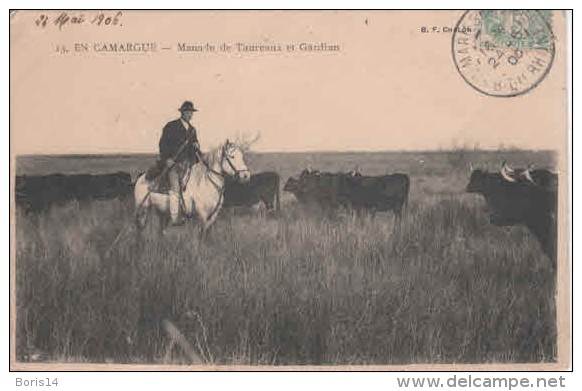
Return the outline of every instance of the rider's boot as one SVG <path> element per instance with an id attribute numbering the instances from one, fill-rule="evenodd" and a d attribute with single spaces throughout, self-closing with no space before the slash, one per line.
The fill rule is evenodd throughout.
<path id="1" fill-rule="evenodd" d="M 170 219 L 171 217 L 170 224 L 172 226 L 178 226 L 183 225 L 185 221 L 180 214 L 180 201 L 179 194 L 173 191 L 169 191 L 169 199 Z"/>

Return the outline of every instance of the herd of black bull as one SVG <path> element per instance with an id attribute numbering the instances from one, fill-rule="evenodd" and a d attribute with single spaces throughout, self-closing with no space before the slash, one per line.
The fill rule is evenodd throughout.
<path id="1" fill-rule="evenodd" d="M 48 208 L 52 205 L 60 205 L 72 200 L 83 202 L 92 200 L 122 198 L 132 194 L 133 186 L 131 175 L 125 172 L 114 173 L 91 175 L 93 174 L 78 174 L 72 175 L 56 174 L 41 176 L 17 176 L 15 183 L 15 197 L 17 205 L 21 205 L 25 211 L 39 212 Z"/>
<path id="2" fill-rule="evenodd" d="M 386 211 L 391 210 L 399 217 L 408 199 L 410 183 L 409 177 L 404 174 L 397 174 L 377 176 L 364 176 L 356 172 L 350 173 L 330 173 L 308 170 L 304 170 L 298 178 L 289 178 L 285 185 L 284 190 L 293 193 L 299 202 L 317 204 L 326 209 L 336 209 L 340 206 L 358 211 L 368 210 L 377 211 Z"/>
<path id="3" fill-rule="evenodd" d="M 482 170 L 473 170 L 466 192 L 483 194 L 490 211 L 490 222 L 495 225 L 504 226 L 523 224 L 529 228 L 538 239 L 543 249 L 550 257 L 555 258 L 556 246 L 557 175 L 546 170 L 510 170 L 504 165 L 501 171 L 492 173 Z M 342 207 L 359 211 L 366 210 L 393 211 L 398 218 L 407 202 L 410 185 L 408 175 L 398 174 L 375 176 L 364 176 L 358 173 L 333 173 L 305 170 L 296 178 L 289 178 L 282 189 L 294 194 L 300 203 L 320 205 L 324 209 L 330 210 Z M 54 204 L 61 204 L 71 200 L 83 201 L 101 199 L 125 198 L 132 195 L 133 185 L 130 174 L 122 172 L 94 175 L 83 174 L 77 175 L 17 176 L 15 185 L 16 203 L 28 211 L 38 212 Z M 224 206 L 238 206 L 253 205 L 262 201 L 268 210 L 279 211 L 279 175 L 274 172 L 265 172 L 252 175 L 250 181 L 244 184 L 227 181 Z"/>

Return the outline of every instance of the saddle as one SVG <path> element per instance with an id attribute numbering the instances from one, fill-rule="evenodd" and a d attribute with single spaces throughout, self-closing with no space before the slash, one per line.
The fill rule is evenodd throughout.
<path id="1" fill-rule="evenodd" d="M 157 183 L 153 184 L 151 190 L 157 193 L 168 194 L 170 189 L 170 183 L 168 175 L 168 172 L 166 172 L 162 175 L 166 167 L 165 162 L 161 160 L 157 160 L 146 172 L 145 179 L 151 182 L 157 181 Z M 184 178 L 188 170 L 184 169 L 185 170 L 179 170 L 180 184 L 180 190 L 184 191 L 185 187 Z"/>

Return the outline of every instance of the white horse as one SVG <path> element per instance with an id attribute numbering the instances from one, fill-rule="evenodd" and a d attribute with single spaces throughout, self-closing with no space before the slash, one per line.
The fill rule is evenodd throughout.
<path id="1" fill-rule="evenodd" d="M 182 212 L 191 217 L 195 215 L 202 224 L 202 235 L 206 232 L 215 220 L 223 204 L 224 199 L 225 177 L 234 178 L 241 182 L 248 182 L 250 178 L 250 172 L 245 163 L 242 148 L 236 144 L 227 140 L 224 144 L 211 151 L 203 157 L 203 161 L 194 164 L 188 169 L 190 170 L 182 184 L 183 188 L 182 197 Z M 137 207 L 136 216 L 136 223 L 139 233 L 143 230 L 147 221 L 148 212 L 152 209 L 156 210 L 161 217 L 165 217 L 165 221 L 168 222 L 170 198 L 168 194 L 152 191 L 155 182 L 147 179 L 143 173 L 137 180 L 134 186 L 134 200 Z"/>

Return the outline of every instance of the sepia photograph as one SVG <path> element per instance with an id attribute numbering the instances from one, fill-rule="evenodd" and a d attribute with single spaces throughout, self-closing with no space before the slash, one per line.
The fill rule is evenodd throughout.
<path id="1" fill-rule="evenodd" d="M 549 10 L 26 10 L 10 12 L 10 369 L 15 371 L 90 370 L 262 370 L 379 370 L 566 370 L 572 363 L 569 174 L 568 52 L 567 11 Z"/>

